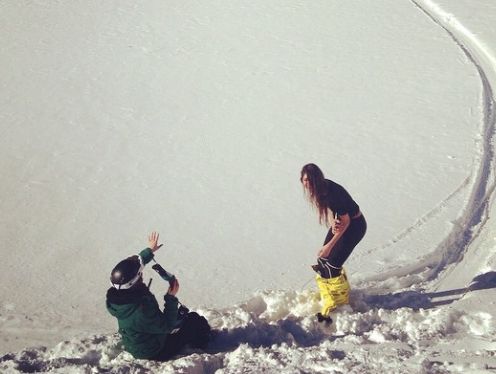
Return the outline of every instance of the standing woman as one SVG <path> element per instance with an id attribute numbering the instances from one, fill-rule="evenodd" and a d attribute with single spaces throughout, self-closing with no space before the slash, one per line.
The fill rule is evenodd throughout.
<path id="1" fill-rule="evenodd" d="M 349 193 L 340 185 L 324 177 L 323 173 L 316 164 L 306 164 L 301 171 L 301 182 L 310 201 L 318 210 L 320 224 L 325 223 L 329 228 L 324 244 L 318 252 L 318 264 L 311 267 L 319 274 L 316 278 L 323 304 L 321 312 L 317 314 L 319 322 L 331 322 L 330 313 L 339 305 L 349 303 L 349 284 L 343 268 L 344 263 L 365 234 L 367 226 L 365 219 L 358 206 Z"/>

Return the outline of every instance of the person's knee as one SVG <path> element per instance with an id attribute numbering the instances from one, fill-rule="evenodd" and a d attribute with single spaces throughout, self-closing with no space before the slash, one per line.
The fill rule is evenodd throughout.
<path id="1" fill-rule="evenodd" d="M 201 316 L 195 312 L 190 312 L 186 317 L 184 323 L 184 328 L 188 330 L 188 343 L 192 346 L 196 348 L 205 348 L 209 341 L 210 337 L 211 328 L 208 322 L 205 317 Z"/>

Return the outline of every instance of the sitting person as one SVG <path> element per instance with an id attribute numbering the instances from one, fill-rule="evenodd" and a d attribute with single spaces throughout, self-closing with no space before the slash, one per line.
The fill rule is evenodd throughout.
<path id="1" fill-rule="evenodd" d="M 164 298 L 165 305 L 163 311 L 160 310 L 158 303 L 154 296 L 143 282 L 142 276 L 144 268 L 153 258 L 155 253 L 162 245 L 158 245 L 159 234 L 154 232 L 149 237 L 149 246 L 137 255 L 129 257 L 118 263 L 112 271 L 110 279 L 112 286 L 107 292 L 106 305 L 110 314 L 117 318 L 120 333 L 125 350 L 138 359 L 149 359 L 161 361 L 167 360 L 177 354 L 186 346 L 194 348 L 205 348 L 208 344 L 210 333 L 210 326 L 205 318 L 180 306 L 176 295 L 179 289 L 179 283 L 175 277 L 171 280 L 169 289 Z"/>

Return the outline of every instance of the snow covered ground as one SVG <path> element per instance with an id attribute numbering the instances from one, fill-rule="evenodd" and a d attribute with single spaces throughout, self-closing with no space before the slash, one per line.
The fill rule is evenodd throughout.
<path id="1" fill-rule="evenodd" d="M 352 373 L 478 373 L 496 371 L 495 306 L 496 273 L 495 168 L 496 4 L 491 0 L 271 1 L 153 2 L 4 2 L 0 5 L 1 85 L 0 137 L 0 230 L 2 261 L 0 268 L 0 372 L 119 373 L 157 372 L 207 373 L 271 372 Z M 207 352 L 190 352 L 166 364 L 133 359 L 119 348 L 115 320 L 105 312 L 104 300 L 110 270 L 117 261 L 144 248 L 148 231 L 159 230 L 166 244 L 157 254 L 157 260 L 179 277 L 181 301 L 204 314 L 219 332 Z M 315 161 L 329 177 L 343 184 L 359 202 L 370 229 L 346 265 L 353 289 L 351 305 L 337 311 L 331 328 L 316 325 L 312 315 L 320 308 L 309 267 L 326 233 L 304 198 L 298 179 L 302 164 Z M 155 278 L 151 288 L 158 296 L 166 290 L 162 281 Z"/>

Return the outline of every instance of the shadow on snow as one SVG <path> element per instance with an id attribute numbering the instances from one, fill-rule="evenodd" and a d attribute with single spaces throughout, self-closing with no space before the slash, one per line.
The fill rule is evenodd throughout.
<path id="1" fill-rule="evenodd" d="M 429 309 L 444 305 L 448 305 L 460 299 L 469 292 L 474 291 L 496 288 L 496 272 L 492 271 L 487 273 L 476 276 L 472 281 L 468 287 L 455 289 L 447 291 L 432 292 L 407 291 L 383 295 L 363 295 L 362 299 L 365 305 L 357 305 L 354 309 L 360 312 L 362 308 L 368 309 L 375 308 L 380 308 L 392 310 L 405 307 L 415 309 Z"/>

